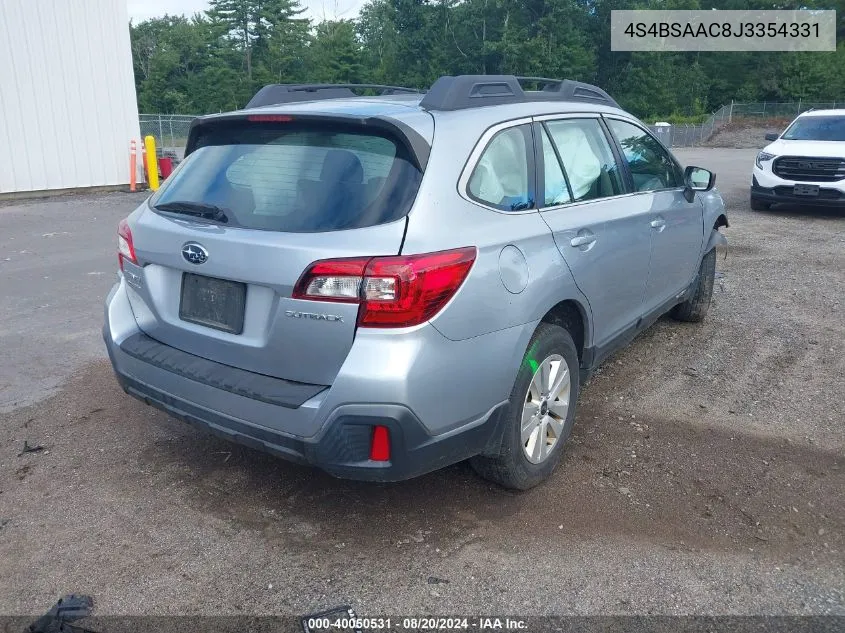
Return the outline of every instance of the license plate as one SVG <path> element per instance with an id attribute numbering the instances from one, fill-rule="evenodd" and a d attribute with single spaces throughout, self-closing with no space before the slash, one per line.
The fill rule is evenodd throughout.
<path id="1" fill-rule="evenodd" d="M 796 184 L 793 191 L 795 196 L 819 196 L 819 185 Z"/>
<path id="2" fill-rule="evenodd" d="M 241 334 L 243 329 L 246 289 L 246 284 L 188 273 L 183 274 L 179 315 L 182 320 L 235 334 Z"/>

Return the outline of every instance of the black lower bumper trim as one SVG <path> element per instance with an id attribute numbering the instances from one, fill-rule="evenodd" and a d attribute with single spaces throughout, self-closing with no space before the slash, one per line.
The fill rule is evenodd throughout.
<path id="1" fill-rule="evenodd" d="M 327 386 L 290 381 L 247 371 L 202 358 L 161 343 L 141 332 L 129 337 L 120 344 L 121 351 L 134 358 L 189 379 L 229 392 L 273 405 L 291 408 L 296 408 L 328 387 Z"/>
<path id="2" fill-rule="evenodd" d="M 788 204 L 798 206 L 811 206 L 822 207 L 845 208 L 845 196 L 836 190 L 821 188 L 818 196 L 797 196 L 790 192 L 791 187 L 781 186 L 774 188 L 766 188 L 752 185 L 750 193 L 751 198 L 758 201 L 773 204 Z"/>
<path id="3" fill-rule="evenodd" d="M 313 440 L 293 438 L 262 427 L 256 427 L 220 414 L 211 412 L 179 399 L 118 372 L 117 377 L 123 389 L 129 394 L 168 413 L 176 418 L 224 439 L 270 453 L 287 460 L 315 466 L 337 477 L 369 481 L 402 481 L 445 467 L 486 451 L 499 443 L 502 431 L 502 408 L 497 409 L 483 421 L 468 428 L 437 436 L 430 436 L 422 424 L 406 407 L 385 407 L 385 415 L 341 415 L 335 418 L 318 438 Z M 368 459 L 372 430 L 375 425 L 386 426 L 390 432 L 391 458 L 389 462 L 376 462 Z"/>

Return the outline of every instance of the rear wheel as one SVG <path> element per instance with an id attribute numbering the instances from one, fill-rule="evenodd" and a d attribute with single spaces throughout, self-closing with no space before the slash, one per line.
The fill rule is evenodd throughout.
<path id="1" fill-rule="evenodd" d="M 764 202 L 752 196 L 750 199 L 750 206 L 752 210 L 757 211 L 765 211 L 770 209 L 771 203 Z"/>
<path id="2" fill-rule="evenodd" d="M 558 463 L 574 422 L 576 404 L 579 391 L 579 364 L 577 351 L 572 338 L 567 330 L 557 325 L 541 323 L 532 338 L 520 367 L 505 415 L 504 431 L 498 455 L 491 457 L 476 457 L 471 460 L 472 467 L 483 477 L 508 488 L 525 490 L 535 486 L 549 477 Z"/>
<path id="3" fill-rule="evenodd" d="M 688 322 L 699 322 L 703 321 L 708 311 L 711 302 L 715 273 L 716 252 L 715 248 L 706 254 L 702 260 L 697 276 L 693 293 L 687 300 L 673 308 L 670 315 L 677 320 Z"/>

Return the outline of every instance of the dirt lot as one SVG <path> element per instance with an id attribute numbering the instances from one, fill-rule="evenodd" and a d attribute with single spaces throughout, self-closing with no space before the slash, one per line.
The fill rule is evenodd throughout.
<path id="1" fill-rule="evenodd" d="M 772 132 L 779 133 L 786 129 L 791 122 L 792 118 L 776 118 L 764 119 L 756 118 L 739 118 L 720 128 L 708 139 L 703 143 L 703 147 L 720 148 L 750 148 L 763 149 L 770 141 L 765 141 L 765 134 Z"/>
<path id="2" fill-rule="evenodd" d="M 481 481 L 463 464 L 398 486 L 346 482 L 208 437 L 124 395 L 113 380 L 99 337 L 102 298 L 114 279 L 114 226 L 140 199 L 125 194 L 64 198 L 0 208 L 0 407 L 0 614 L 40 613 L 64 592 L 93 594 L 99 614 L 302 613 L 349 602 L 361 615 L 454 613 L 531 614 L 655 613 L 668 614 L 845 614 L 845 214 L 789 209 L 753 214 L 746 204 L 753 150 L 678 150 L 680 159 L 714 169 L 728 205 L 730 251 L 719 262 L 714 304 L 704 325 L 683 325 L 664 319 L 601 369 L 583 392 L 571 445 L 551 482 L 525 494 L 513 494 Z M 46 450 L 21 454 L 25 441 Z"/>

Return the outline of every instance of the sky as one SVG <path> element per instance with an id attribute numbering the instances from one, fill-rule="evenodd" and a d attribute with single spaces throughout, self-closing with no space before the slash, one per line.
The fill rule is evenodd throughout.
<path id="1" fill-rule="evenodd" d="M 159 17 L 167 14 L 174 15 L 183 14 L 190 15 L 206 9 L 208 5 L 207 0 L 127 0 L 129 15 L 133 22 L 137 22 L 154 17 Z M 365 0 L 300 0 L 300 5 L 307 9 L 306 15 L 314 20 L 343 18 L 348 19 L 356 17 L 359 9 Z"/>

